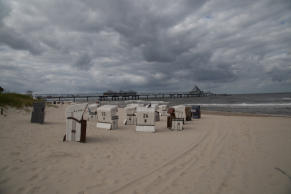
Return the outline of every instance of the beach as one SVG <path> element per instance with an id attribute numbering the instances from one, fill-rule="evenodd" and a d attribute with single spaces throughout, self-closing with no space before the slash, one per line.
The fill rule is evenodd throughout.
<path id="1" fill-rule="evenodd" d="M 66 127 L 65 118 L 65 109 L 67 105 L 60 104 L 55 107 L 46 107 L 45 124 L 30 124 L 31 112 L 9 108 L 6 112 L 7 116 L 0 115 L 0 193 L 25 193 L 29 194 L 38 193 L 74 193 L 78 194 L 97 193 L 219 193 L 225 194 L 242 193 L 258 194 L 259 193 L 269 194 L 291 193 L 291 117 L 260 116 L 214 112 L 202 113 L 202 118 L 186 122 L 183 131 L 171 131 L 166 128 L 166 117 L 162 117 L 161 121 L 156 122 L 156 133 L 141 133 L 135 131 L 135 126 L 124 126 L 122 121 L 126 118 L 123 109 L 119 108 L 119 128 L 111 131 L 96 128 L 96 120 L 92 119 L 87 122 L 87 143 L 69 142 L 62 142 Z"/>

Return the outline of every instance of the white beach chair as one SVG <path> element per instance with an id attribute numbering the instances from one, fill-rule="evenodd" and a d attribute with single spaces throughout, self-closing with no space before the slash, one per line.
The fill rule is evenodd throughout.
<path id="1" fill-rule="evenodd" d="M 173 106 L 173 107 L 175 110 L 175 114 L 176 118 L 180 118 L 184 119 L 185 122 L 186 120 L 186 113 L 185 106 L 183 105 L 176 105 L 178 106 Z"/>
<path id="2" fill-rule="evenodd" d="M 168 116 L 168 112 L 167 114 L 168 109 L 168 105 L 159 105 L 159 111 L 161 116 Z"/>
<path id="3" fill-rule="evenodd" d="M 90 119 L 97 120 L 97 109 L 99 106 L 100 105 L 95 103 L 93 104 L 88 105 L 88 109 L 89 119 L 92 120 Z"/>
<path id="4" fill-rule="evenodd" d="M 118 109 L 117 105 L 104 105 L 98 108 L 97 109 L 97 121 L 98 119 L 96 126 L 98 128 L 103 128 L 111 130 L 113 129 L 117 129 L 118 127 L 118 118 L 117 113 Z"/>
<path id="5" fill-rule="evenodd" d="M 88 105 L 89 104 L 86 103 L 82 104 L 77 104 L 69 106 L 66 110 L 65 117 L 66 115 L 66 134 L 63 140 L 70 141 L 85 142 L 86 140 L 86 126 L 87 122 L 84 118 L 84 114 Z"/>
<path id="6" fill-rule="evenodd" d="M 136 108 L 137 106 L 130 105 L 130 106 L 125 107 L 126 118 L 124 122 L 125 125 L 136 125 Z"/>
<path id="7" fill-rule="evenodd" d="M 171 129 L 174 130 L 182 131 L 183 129 L 183 121 L 185 121 L 181 118 L 173 118 L 172 120 L 172 124 Z"/>
<path id="8" fill-rule="evenodd" d="M 137 118 L 136 131 L 147 132 L 155 132 L 155 108 L 149 107 L 151 108 L 143 107 L 138 107 L 136 111 L 137 111 Z"/>

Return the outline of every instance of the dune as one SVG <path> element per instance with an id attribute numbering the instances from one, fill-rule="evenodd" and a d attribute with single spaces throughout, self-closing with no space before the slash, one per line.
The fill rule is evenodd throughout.
<path id="1" fill-rule="evenodd" d="M 171 131 L 166 128 L 166 118 L 162 117 L 161 121 L 156 123 L 157 133 L 141 133 L 135 131 L 135 126 L 124 126 L 122 123 L 124 119 L 123 109 L 119 109 L 119 128 L 111 131 L 96 128 L 96 120 L 89 120 L 87 124 L 87 143 L 62 142 L 65 131 L 65 105 L 58 105 L 58 108 L 50 107 L 46 108 L 45 124 L 34 124 L 30 123 L 31 112 L 13 109 L 7 109 L 7 116 L 0 116 L 0 193 L 49 193 L 74 193 L 78 194 L 115 193 L 220 193 L 226 194 L 241 193 L 256 194 L 260 193 L 269 194 L 291 193 L 291 117 L 269 117 L 261 116 L 202 113 L 202 119 L 186 122 L 183 131 Z"/>

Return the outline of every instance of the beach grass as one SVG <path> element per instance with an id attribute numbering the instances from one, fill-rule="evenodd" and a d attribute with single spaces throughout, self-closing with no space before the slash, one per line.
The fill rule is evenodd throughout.
<path id="1" fill-rule="evenodd" d="M 7 106 L 19 108 L 30 106 L 32 106 L 32 105 L 34 101 L 32 97 L 33 96 L 28 95 L 13 93 L 0 93 L 0 107 L 7 107 Z"/>

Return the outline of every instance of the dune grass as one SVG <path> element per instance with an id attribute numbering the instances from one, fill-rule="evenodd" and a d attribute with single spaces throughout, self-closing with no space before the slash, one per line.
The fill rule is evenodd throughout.
<path id="1" fill-rule="evenodd" d="M 0 93 L 0 107 L 9 107 L 7 106 L 19 108 L 30 106 L 32 106 L 32 105 L 34 101 L 32 97 L 32 96 L 22 94 L 12 93 Z"/>

